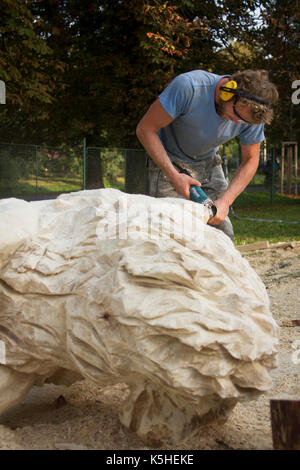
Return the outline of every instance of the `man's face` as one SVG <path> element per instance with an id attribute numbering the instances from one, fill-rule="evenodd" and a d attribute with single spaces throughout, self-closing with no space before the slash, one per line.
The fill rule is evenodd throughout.
<path id="1" fill-rule="evenodd" d="M 227 119 L 232 121 L 236 124 L 243 122 L 244 123 L 251 123 L 251 113 L 249 107 L 246 105 L 236 104 L 232 101 L 225 102 L 220 100 L 216 105 L 217 112 L 222 118 Z"/>

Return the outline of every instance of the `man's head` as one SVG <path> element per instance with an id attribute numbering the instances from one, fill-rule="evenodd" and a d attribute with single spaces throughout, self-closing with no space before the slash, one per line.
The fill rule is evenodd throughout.
<path id="1" fill-rule="evenodd" d="M 273 111 L 271 107 L 278 99 L 278 93 L 274 84 L 269 81 L 268 72 L 264 70 L 245 70 L 247 71 L 237 72 L 232 75 L 230 79 L 221 85 L 226 87 L 227 83 L 233 80 L 237 84 L 236 91 L 238 92 L 226 96 L 231 96 L 231 98 L 225 101 L 219 98 L 217 105 L 217 112 L 224 118 L 233 120 L 235 122 L 243 121 L 252 124 L 271 123 L 273 116 Z"/>

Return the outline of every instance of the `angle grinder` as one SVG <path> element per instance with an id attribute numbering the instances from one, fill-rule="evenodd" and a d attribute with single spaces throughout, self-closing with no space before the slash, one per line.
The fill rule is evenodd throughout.
<path id="1" fill-rule="evenodd" d="M 213 218 L 216 214 L 217 212 L 217 208 L 213 203 L 213 202 L 206 194 L 201 188 L 200 186 L 192 185 L 190 187 L 190 196 L 193 201 L 202 204 L 206 207 L 208 208 L 210 217 L 209 218 L 209 219 Z M 173 162 L 171 163 L 179 169 L 179 173 L 183 173 L 191 177 L 193 176 L 186 170 L 181 167 L 177 164 L 177 163 Z"/>

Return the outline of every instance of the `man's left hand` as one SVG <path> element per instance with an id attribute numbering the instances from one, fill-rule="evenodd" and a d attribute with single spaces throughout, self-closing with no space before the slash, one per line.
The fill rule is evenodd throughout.
<path id="1" fill-rule="evenodd" d="M 214 204 L 217 208 L 217 212 L 216 216 L 215 216 L 208 221 L 208 224 L 214 225 L 218 225 L 223 222 L 228 214 L 229 210 L 229 206 L 228 205 L 225 201 L 220 198 L 220 199 L 214 201 Z"/>

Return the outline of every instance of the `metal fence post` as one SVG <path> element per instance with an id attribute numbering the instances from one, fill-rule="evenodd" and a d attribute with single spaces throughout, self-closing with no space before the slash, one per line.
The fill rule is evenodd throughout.
<path id="1" fill-rule="evenodd" d="M 272 176 L 271 183 L 270 200 L 270 204 L 272 205 L 274 200 L 275 186 L 275 150 L 273 145 L 272 147 Z"/>
<path id="2" fill-rule="evenodd" d="M 84 138 L 83 141 L 83 188 L 85 191 L 86 187 L 86 138 Z"/>

